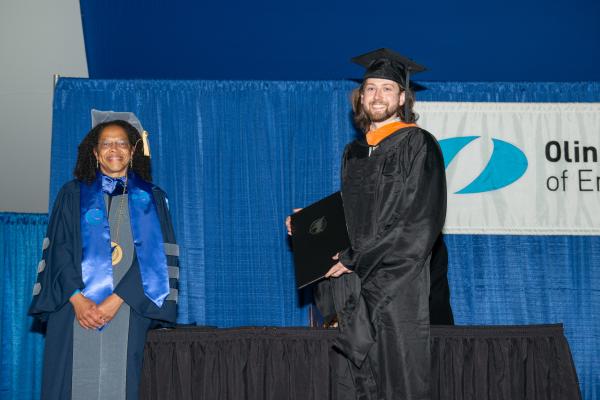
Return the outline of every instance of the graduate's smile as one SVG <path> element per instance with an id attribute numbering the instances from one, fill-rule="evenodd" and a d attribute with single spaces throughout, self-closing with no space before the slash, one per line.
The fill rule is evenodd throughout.
<path id="1" fill-rule="evenodd" d="M 390 104 L 379 101 L 380 102 L 371 102 L 366 110 L 368 114 L 372 121 L 377 122 L 387 119 L 396 115 L 398 111 L 399 106 L 390 106 Z"/>
<path id="2" fill-rule="evenodd" d="M 371 103 L 371 108 L 375 111 L 383 111 L 387 110 L 388 106 L 388 104 L 384 103 Z"/>
<path id="3" fill-rule="evenodd" d="M 98 161 L 99 169 L 106 175 L 113 177 L 118 177 L 123 176 L 127 173 L 127 169 L 131 158 L 131 147 L 126 133 L 120 126 L 108 126 L 102 132 L 98 141 L 98 144 L 94 150 L 94 153 Z"/>

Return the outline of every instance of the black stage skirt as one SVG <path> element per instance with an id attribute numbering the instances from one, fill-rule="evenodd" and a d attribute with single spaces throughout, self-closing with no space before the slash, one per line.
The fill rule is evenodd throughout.
<path id="1" fill-rule="evenodd" d="M 140 392 L 142 399 L 182 399 L 233 400 L 246 399 L 267 400 L 298 399 L 307 400 L 352 399 L 351 381 L 344 377 L 344 358 L 330 347 L 337 333 L 334 329 L 293 328 L 241 328 L 231 329 L 179 328 L 174 330 L 156 330 L 149 333 L 146 345 Z M 431 326 L 432 376 L 432 399 L 471 400 L 576 400 L 581 398 L 577 379 L 569 347 L 561 325 L 535 325 L 529 326 Z"/>

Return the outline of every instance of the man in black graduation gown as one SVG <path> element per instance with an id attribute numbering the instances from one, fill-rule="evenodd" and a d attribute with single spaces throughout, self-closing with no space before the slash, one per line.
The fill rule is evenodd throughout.
<path id="1" fill-rule="evenodd" d="M 50 218 L 29 313 L 47 323 L 42 388 L 42 399 L 137 399 L 141 372 L 143 352 L 147 330 L 156 325 L 171 325 L 175 323 L 178 279 L 178 252 L 165 193 L 150 182 L 150 160 L 142 154 L 141 137 L 136 128 L 123 120 L 112 120 L 95 126 L 80 144 L 77 165 L 74 172 L 76 179 L 64 185 L 56 198 Z M 96 280 L 105 264 L 105 276 Z M 96 206 L 89 207 L 90 201 L 97 201 Z M 107 132 L 115 132 L 114 137 L 107 136 Z"/>
<path id="2" fill-rule="evenodd" d="M 409 74 L 425 70 L 421 66 L 388 49 L 381 49 L 352 59 L 366 68 L 363 84 L 353 94 L 354 122 L 366 135 L 346 146 L 342 163 L 342 195 L 351 247 L 339 253 L 339 261 L 326 275 L 331 278 L 317 293 L 330 289 L 339 322 L 340 334 L 334 345 L 347 359 L 347 376 L 338 371 L 341 379 L 353 382 L 353 391 L 342 393 L 339 384 L 337 389 L 339 398 L 424 400 L 430 398 L 430 345 L 429 341 L 431 276 L 436 275 L 435 294 L 441 294 L 432 301 L 441 322 L 452 323 L 446 276 L 447 257 L 441 234 L 446 214 L 446 187 L 444 163 L 440 147 L 433 136 L 415 124 L 417 117 L 413 111 L 414 97 L 410 89 Z"/>

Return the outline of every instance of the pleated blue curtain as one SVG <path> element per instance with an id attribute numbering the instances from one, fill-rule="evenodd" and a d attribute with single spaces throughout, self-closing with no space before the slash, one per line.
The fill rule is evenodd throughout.
<path id="1" fill-rule="evenodd" d="M 417 101 L 481 102 L 524 102 L 533 103 L 540 102 L 544 103 L 569 102 L 600 102 L 600 82 L 423 82 L 428 89 L 417 93 Z"/>
<path id="2" fill-rule="evenodd" d="M 43 337 L 30 331 L 33 321 L 26 313 L 31 299 L 33 284 L 35 280 L 37 263 L 41 257 L 41 247 L 48 221 L 47 215 L 34 214 L 0 213 L 0 270 L 2 277 L 0 284 L 0 399 L 34 399 L 39 397 L 43 348 Z"/>

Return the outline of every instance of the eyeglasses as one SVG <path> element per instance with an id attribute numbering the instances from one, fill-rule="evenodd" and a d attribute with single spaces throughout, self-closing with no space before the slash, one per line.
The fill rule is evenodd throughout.
<path id="1" fill-rule="evenodd" d="M 104 150 L 105 150 L 109 149 L 113 147 L 113 145 L 117 145 L 115 146 L 120 149 L 125 149 L 125 150 L 130 148 L 130 145 L 128 141 L 122 140 L 118 140 L 116 141 L 107 141 L 101 142 L 99 143 L 99 147 Z"/>

